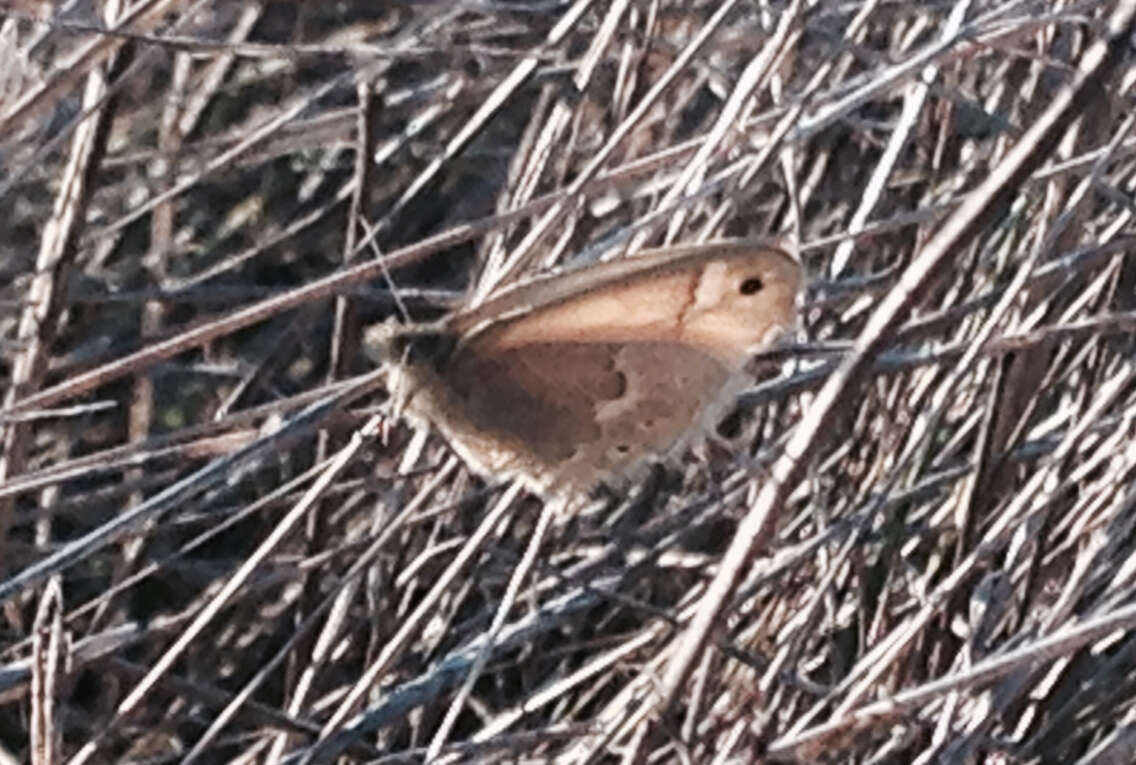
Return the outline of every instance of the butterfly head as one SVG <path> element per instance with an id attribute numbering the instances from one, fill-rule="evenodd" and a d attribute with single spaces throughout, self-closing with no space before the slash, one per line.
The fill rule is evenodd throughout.
<path id="1" fill-rule="evenodd" d="M 364 346 L 369 358 L 378 363 L 415 366 L 424 364 L 439 368 L 451 357 L 457 345 L 457 336 L 441 323 L 407 326 L 392 319 L 370 327 L 365 334 Z"/>

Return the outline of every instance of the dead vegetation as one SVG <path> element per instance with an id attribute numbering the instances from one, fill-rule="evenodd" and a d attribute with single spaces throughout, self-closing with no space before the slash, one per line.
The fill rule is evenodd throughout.
<path id="1" fill-rule="evenodd" d="M 100 18 L 86 4 L 6 3 L 0 19 L 0 367 L 5 393 L 0 433 L 0 762 L 305 762 L 530 761 L 1133 762 L 1136 745 L 1134 418 L 1136 103 L 1131 0 L 856 3 L 618 0 L 256 4 L 140 0 L 124 13 L 108 0 Z M 779 355 L 782 373 L 753 387 L 716 442 L 636 486 L 554 518 L 527 576 L 511 583 L 542 514 L 536 498 L 473 480 L 442 442 L 382 421 L 383 388 L 358 350 L 361 328 L 396 311 L 390 284 L 413 316 L 434 316 L 472 283 L 484 288 L 576 259 L 724 236 L 779 236 L 797 241 L 809 278 L 799 341 Z M 509 586 L 517 602 L 494 621 Z"/>

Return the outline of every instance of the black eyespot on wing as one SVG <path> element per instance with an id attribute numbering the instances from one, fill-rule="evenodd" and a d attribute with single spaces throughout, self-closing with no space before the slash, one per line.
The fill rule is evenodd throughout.
<path id="1" fill-rule="evenodd" d="M 763 290 L 764 284 L 761 278 L 756 276 L 745 279 L 739 286 L 739 292 L 743 295 L 753 295 Z"/>

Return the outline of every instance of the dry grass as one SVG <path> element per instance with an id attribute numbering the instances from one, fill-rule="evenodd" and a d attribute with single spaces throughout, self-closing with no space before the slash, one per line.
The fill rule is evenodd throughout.
<path id="1" fill-rule="evenodd" d="M 1136 751 L 1136 493 L 1135 223 L 1136 103 L 1130 0 L 844 3 L 619 0 L 562 2 L 226 3 L 143 0 L 118 35 L 84 12 L 22 1 L 0 18 L 0 377 L 4 385 L 0 492 L 0 762 L 129 762 L 530 761 L 1132 762 Z M 473 480 L 442 443 L 382 422 L 382 386 L 358 350 L 361 327 L 392 314 L 391 282 L 414 315 L 433 316 L 472 283 L 482 288 L 580 257 L 720 236 L 795 237 L 809 276 L 801 341 L 783 353 L 782 375 L 755 386 L 723 428 L 725 440 L 662 470 L 629 493 L 600 492 L 588 506 L 556 515 L 498 630 L 494 618 L 543 513 L 536 498 Z"/>

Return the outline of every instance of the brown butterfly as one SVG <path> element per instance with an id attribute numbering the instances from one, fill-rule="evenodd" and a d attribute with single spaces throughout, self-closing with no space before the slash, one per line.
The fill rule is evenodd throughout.
<path id="1" fill-rule="evenodd" d="M 491 480 L 520 479 L 532 491 L 544 495 L 587 491 L 600 482 L 620 478 L 649 455 L 667 453 L 685 444 L 688 437 L 714 427 L 746 380 L 745 363 L 793 323 L 801 275 L 799 264 L 783 251 L 760 242 L 728 241 L 662 248 L 619 261 L 596 264 L 538 278 L 506 290 L 477 307 L 461 309 L 434 325 L 405 327 L 389 322 L 370 328 L 365 342 L 371 355 L 390 364 L 392 397 L 416 426 L 434 425 L 474 471 Z"/>

